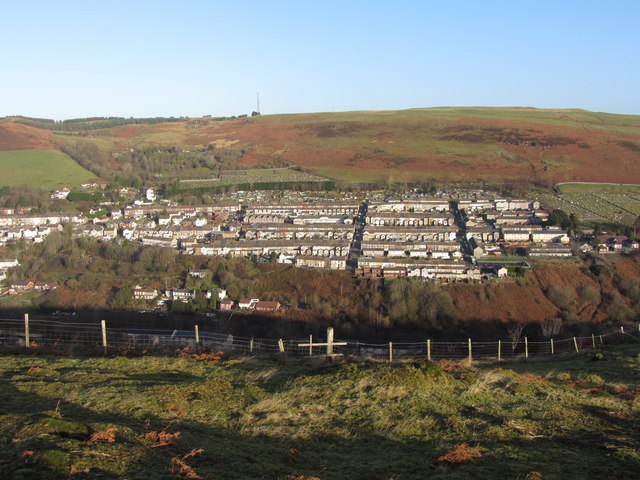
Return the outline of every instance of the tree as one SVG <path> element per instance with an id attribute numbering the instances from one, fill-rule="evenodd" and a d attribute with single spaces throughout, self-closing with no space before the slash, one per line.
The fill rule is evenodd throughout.
<path id="1" fill-rule="evenodd" d="M 555 317 L 543 321 L 540 325 L 541 331 L 544 337 L 548 338 L 552 338 L 558 334 L 562 331 L 563 324 L 560 318 Z"/>
<path id="2" fill-rule="evenodd" d="M 114 297 L 110 303 L 112 309 L 124 309 L 131 304 L 132 298 L 132 294 L 130 286 L 125 286 L 120 289 L 115 293 Z"/>
<path id="3" fill-rule="evenodd" d="M 515 322 L 510 325 L 507 329 L 508 335 L 511 341 L 512 349 L 514 353 L 518 343 L 522 340 L 523 336 L 523 332 L 526 325 L 526 322 Z"/>

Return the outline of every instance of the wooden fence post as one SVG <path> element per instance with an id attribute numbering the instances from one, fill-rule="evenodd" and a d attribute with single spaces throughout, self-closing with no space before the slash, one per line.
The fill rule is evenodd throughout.
<path id="1" fill-rule="evenodd" d="M 334 351 L 333 352 L 334 334 L 334 330 L 332 327 L 328 327 L 330 328 L 327 328 L 327 356 L 329 356 L 333 355 Z"/>
<path id="2" fill-rule="evenodd" d="M 282 339 L 279 339 L 278 342 L 279 349 L 280 353 L 284 353 L 285 352 L 284 343 Z"/>
<path id="3" fill-rule="evenodd" d="M 592 333 L 592 345 L 595 350 L 596 347 L 595 338 L 595 334 Z"/>
<path id="4" fill-rule="evenodd" d="M 254 340 L 255 339 L 251 338 L 249 344 L 249 352 L 252 353 L 253 353 L 254 345 Z"/>
<path id="5" fill-rule="evenodd" d="M 600 343 L 603 344 L 603 338 L 601 334 L 599 335 Z"/>
<path id="6" fill-rule="evenodd" d="M 498 340 L 498 355 L 497 357 L 499 363 L 501 360 L 501 340 Z"/>
<path id="7" fill-rule="evenodd" d="M 313 337 L 310 333 L 309 340 L 309 355 L 312 356 L 313 354 Z"/>
<path id="8" fill-rule="evenodd" d="M 554 342 L 553 338 L 550 339 L 551 349 L 551 355 L 554 355 Z"/>
<path id="9" fill-rule="evenodd" d="M 392 363 L 393 361 L 393 347 L 392 342 L 389 342 L 389 362 Z"/>
<path id="10" fill-rule="evenodd" d="M 430 361 L 431 361 L 431 342 L 429 338 L 427 341 L 427 360 Z"/>
<path id="11" fill-rule="evenodd" d="M 468 340 L 468 357 L 469 365 L 473 364 L 472 363 L 472 341 L 470 337 Z"/>
<path id="12" fill-rule="evenodd" d="M 575 349 L 578 354 L 579 350 L 577 342 L 575 335 L 573 338 L 574 344 Z"/>
<path id="13" fill-rule="evenodd" d="M 525 335 L 524 341 L 525 339 L 525 357 L 527 360 L 529 356 L 528 345 L 528 339 Z"/>
<path id="14" fill-rule="evenodd" d="M 102 344 L 105 352 L 106 354 L 107 344 L 107 340 L 106 325 L 106 321 L 101 319 L 102 342 Z"/>
<path id="15" fill-rule="evenodd" d="M 200 344 L 199 327 L 196 323 L 195 328 L 195 336 L 196 346 L 199 346 Z"/>
<path id="16" fill-rule="evenodd" d="M 25 345 L 28 349 L 30 346 L 30 339 L 29 318 L 29 314 L 25 312 L 24 316 L 25 332 Z"/>
<path id="17" fill-rule="evenodd" d="M 620 329 L 622 334 L 626 333 L 624 331 L 624 326 L 621 326 Z"/>

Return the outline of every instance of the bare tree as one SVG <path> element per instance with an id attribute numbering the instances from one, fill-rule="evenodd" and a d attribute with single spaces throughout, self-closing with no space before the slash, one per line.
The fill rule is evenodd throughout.
<path id="1" fill-rule="evenodd" d="M 553 317 L 555 318 L 548 319 L 544 321 L 540 324 L 541 331 L 543 335 L 548 338 L 554 337 L 562 331 L 563 324 L 561 318 Z"/>
<path id="2" fill-rule="evenodd" d="M 512 348 L 512 352 L 514 352 L 518 343 L 522 340 L 523 336 L 523 332 L 526 325 L 526 323 L 522 322 L 515 322 L 510 325 L 507 330 L 509 337 L 511 341 Z"/>

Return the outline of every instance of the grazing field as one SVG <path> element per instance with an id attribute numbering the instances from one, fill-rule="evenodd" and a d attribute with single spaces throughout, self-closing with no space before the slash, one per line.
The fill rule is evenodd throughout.
<path id="1" fill-rule="evenodd" d="M 605 479 L 635 479 L 640 468 L 640 376 L 640 346 L 633 344 L 563 360 L 470 367 L 448 363 L 434 364 L 327 363 L 253 358 L 225 359 L 215 354 L 198 355 L 182 350 L 180 356 L 96 357 L 41 355 L 3 355 L 0 362 L 0 460 L 4 478 L 99 478 L 324 479 L 460 479 L 483 478 L 559 479 L 574 478 Z"/>
<path id="2" fill-rule="evenodd" d="M 225 171 L 221 172 L 220 178 L 212 178 L 186 179 L 180 180 L 180 189 L 186 189 L 203 188 L 225 186 L 248 184 L 260 184 L 290 182 L 322 182 L 328 179 L 289 168 L 277 168 L 275 169 L 257 169 Z"/>
<path id="3" fill-rule="evenodd" d="M 0 167 L 2 174 L 0 181 L 0 186 L 13 186 L 26 185 L 46 189 L 51 189 L 76 186 L 88 181 L 97 179 L 95 175 L 82 167 L 64 153 L 52 150 L 20 150 L 0 152 Z"/>

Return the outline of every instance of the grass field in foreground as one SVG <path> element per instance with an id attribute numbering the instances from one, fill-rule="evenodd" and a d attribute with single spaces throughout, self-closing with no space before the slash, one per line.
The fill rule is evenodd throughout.
<path id="1" fill-rule="evenodd" d="M 0 152 L 0 169 L 2 173 L 0 180 L 0 186 L 14 186 L 25 185 L 45 189 L 53 189 L 66 186 L 71 187 L 97 178 L 94 174 L 85 169 L 64 153 L 52 150 L 20 150 Z"/>
<path id="2" fill-rule="evenodd" d="M 562 360 L 474 367 L 364 363 L 335 364 L 248 358 L 218 362 L 199 357 L 64 357 L 48 355 L 2 355 L 0 363 L 0 468 L 5 479 L 42 478 L 103 478 L 317 479 L 469 479 L 473 478 L 536 479 L 635 479 L 640 468 L 640 376 L 640 346 L 635 344 L 602 351 L 598 357 L 583 356 Z"/>

